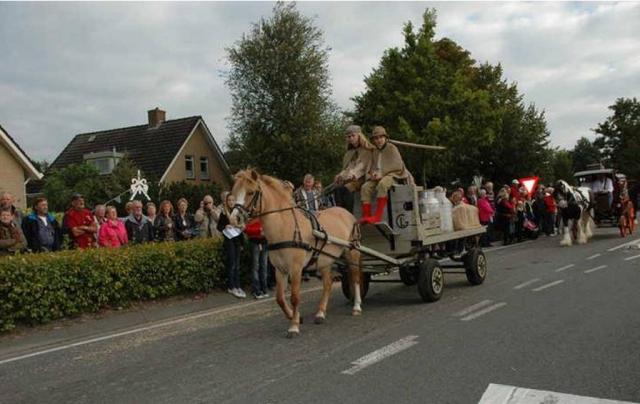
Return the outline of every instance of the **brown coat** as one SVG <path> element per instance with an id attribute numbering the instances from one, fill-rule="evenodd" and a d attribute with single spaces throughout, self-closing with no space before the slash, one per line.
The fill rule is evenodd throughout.
<path id="1" fill-rule="evenodd" d="M 26 242 L 23 234 L 20 228 L 16 226 L 14 222 L 10 222 L 12 223 L 8 226 L 0 222 L 0 256 L 9 254 L 26 248 Z"/>
<path id="2" fill-rule="evenodd" d="M 409 178 L 409 173 L 405 166 L 401 156 L 396 146 L 387 141 L 381 149 L 375 148 L 373 152 L 371 164 L 369 169 L 369 173 L 378 172 L 382 178 L 388 175 L 391 175 L 396 178 Z"/>
<path id="3" fill-rule="evenodd" d="M 356 180 L 363 178 L 366 174 L 371 164 L 372 158 L 372 151 L 360 145 L 358 148 L 349 148 L 343 158 L 342 170 L 339 175 L 346 180 L 354 176 Z"/>

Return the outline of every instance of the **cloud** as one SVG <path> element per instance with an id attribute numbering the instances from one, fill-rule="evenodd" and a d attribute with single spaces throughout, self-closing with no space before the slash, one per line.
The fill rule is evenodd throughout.
<path id="1" fill-rule="evenodd" d="M 75 134 L 144 123 L 147 109 L 159 106 L 167 110 L 169 118 L 202 115 L 221 145 L 228 136 L 226 122 L 232 103 L 222 75 L 228 68 L 225 59 L 225 48 L 233 45 L 259 19 L 270 14 L 274 3 L 0 3 L 0 49 L 3 59 L 0 70 L 0 122 L 35 159 L 54 159 Z M 545 110 L 554 146 L 571 147 L 609 114 L 607 107 L 619 97 L 637 96 L 640 91 L 640 40 L 640 3 L 487 3 L 347 2 L 343 3 L 301 2 L 297 7 L 325 32 L 325 44 L 331 48 L 329 61 L 334 97 L 341 109 L 352 109 L 351 98 L 364 90 L 363 80 L 377 65 L 385 49 L 402 45 L 402 26 L 408 21 L 419 27 L 424 9 L 430 5 L 438 10 L 437 37 L 450 37 L 469 51 L 478 62 L 501 63 L 507 80 L 517 82 L 527 101 Z"/>

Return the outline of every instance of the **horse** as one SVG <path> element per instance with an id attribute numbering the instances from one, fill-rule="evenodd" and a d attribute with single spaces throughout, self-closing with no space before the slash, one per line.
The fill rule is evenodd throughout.
<path id="1" fill-rule="evenodd" d="M 559 213 L 562 218 L 563 228 L 563 237 L 560 243 L 563 246 L 572 246 L 572 240 L 571 233 L 574 233 L 574 237 L 578 244 L 585 244 L 593 235 L 595 224 L 590 212 L 592 207 L 593 195 L 591 189 L 586 187 L 580 187 L 576 188 L 571 186 L 564 180 L 559 180 L 556 184 L 554 192 L 554 197 L 557 204 Z"/>
<path id="2" fill-rule="evenodd" d="M 360 289 L 362 275 L 360 267 L 360 254 L 358 250 L 330 243 L 314 235 L 313 230 L 323 232 L 327 235 L 349 241 L 352 246 L 357 245 L 361 239 L 356 217 L 343 208 L 333 207 L 314 214 L 296 206 L 290 188 L 282 181 L 276 178 L 259 174 L 255 169 L 246 169 L 238 172 L 234 177 L 232 192 L 238 205 L 252 217 L 260 218 L 265 237 L 268 243 L 268 256 L 276 271 L 276 300 L 286 317 L 290 322 L 286 337 L 291 338 L 300 335 L 300 293 L 302 273 L 303 269 L 315 263 L 322 276 L 323 288 L 322 294 L 314 322 L 319 325 L 325 322 L 328 302 L 333 282 L 330 266 L 337 260 L 344 256 L 349 266 L 349 280 L 353 298 L 352 315 L 356 316 L 362 313 Z M 285 292 L 289 278 L 291 289 L 290 308 L 285 299 Z"/>

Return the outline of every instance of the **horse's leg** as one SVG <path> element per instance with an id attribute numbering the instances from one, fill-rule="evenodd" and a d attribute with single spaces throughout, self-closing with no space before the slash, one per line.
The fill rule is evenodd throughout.
<path id="1" fill-rule="evenodd" d="M 569 219 L 565 217 L 562 218 L 563 228 L 563 237 L 560 243 L 561 246 L 571 246 L 572 244 L 571 233 L 571 228 L 570 224 L 572 224 L 570 219 Z"/>
<path id="2" fill-rule="evenodd" d="M 583 212 L 584 222 L 583 220 L 584 225 L 584 229 L 585 235 L 587 241 L 591 238 L 593 237 L 593 225 L 592 227 L 593 219 L 591 218 L 591 214 L 589 209 L 588 209 Z"/>
<path id="3" fill-rule="evenodd" d="M 348 255 L 349 259 L 350 281 L 350 288 L 353 293 L 353 304 L 352 315 L 355 316 L 361 315 L 362 312 L 361 303 L 360 285 L 362 281 L 361 261 L 361 253 L 355 249 L 350 251 Z"/>
<path id="4" fill-rule="evenodd" d="M 297 337 L 300 333 L 299 324 L 300 326 L 300 314 L 299 310 L 300 298 L 300 294 L 302 275 L 301 269 L 296 271 L 292 271 L 290 276 L 291 280 L 291 297 L 290 299 L 292 307 L 292 315 L 289 328 L 287 334 L 287 338 L 292 338 Z"/>
<path id="5" fill-rule="evenodd" d="M 331 267 L 326 267 L 321 270 L 322 275 L 323 287 L 322 295 L 320 301 L 319 307 L 314 320 L 315 324 L 321 324 L 325 322 L 327 308 L 333 282 L 333 278 L 331 272 Z"/>
<path id="6" fill-rule="evenodd" d="M 278 304 L 281 308 L 287 319 L 291 320 L 293 316 L 293 312 L 289 307 L 285 299 L 285 292 L 287 285 L 287 276 L 283 274 L 280 270 L 276 268 L 275 272 L 276 278 L 276 300 Z"/>
<path id="7" fill-rule="evenodd" d="M 586 211 L 582 211 L 580 214 L 579 218 L 577 220 L 577 243 L 580 244 L 586 244 L 587 240 L 585 229 L 586 225 L 586 222 L 585 217 Z"/>

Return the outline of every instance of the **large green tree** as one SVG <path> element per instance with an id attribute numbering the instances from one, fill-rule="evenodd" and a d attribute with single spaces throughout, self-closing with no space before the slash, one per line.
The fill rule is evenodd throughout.
<path id="1" fill-rule="evenodd" d="M 524 104 L 515 84 L 509 84 L 502 76 L 502 67 L 476 63 L 469 53 L 449 38 L 435 39 L 436 11 L 428 8 L 423 15 L 421 27 L 416 31 L 410 22 L 404 26 L 404 46 L 386 50 L 378 66 L 365 80 L 366 90 L 354 98 L 355 106 L 352 119 L 370 129 L 372 125 L 383 124 L 393 138 L 419 143 L 444 145 L 448 149 L 444 152 L 426 152 L 404 148 L 402 152 L 409 168 L 419 182 L 425 182 L 430 186 L 459 178 L 469 181 L 473 175 L 479 174 L 497 181 L 506 181 L 514 177 L 535 174 L 549 166 L 548 133 L 544 114 L 531 105 Z"/>
<path id="2" fill-rule="evenodd" d="M 575 171 L 585 170 L 589 164 L 599 163 L 601 159 L 601 155 L 599 147 L 585 137 L 581 137 L 577 142 L 573 150 L 573 167 Z"/>
<path id="3" fill-rule="evenodd" d="M 233 170 L 250 165 L 270 174 L 298 182 L 307 171 L 326 178 L 335 173 L 344 142 L 340 132 L 341 123 L 337 108 L 331 100 L 328 65 L 328 49 L 324 44 L 322 31 L 315 26 L 312 20 L 300 14 L 293 3 L 279 3 L 275 5 L 272 16 L 260 20 L 233 46 L 226 50 L 231 67 L 226 80 L 232 96 L 232 112 L 229 122 L 231 133 L 227 153 Z"/>
<path id="4" fill-rule="evenodd" d="M 632 178 L 636 179 L 640 177 L 640 103 L 635 97 L 631 99 L 627 98 L 618 98 L 615 103 L 608 108 L 614 113 L 610 116 L 593 131 L 600 135 L 593 144 L 601 148 L 606 163 L 620 170 Z"/>

